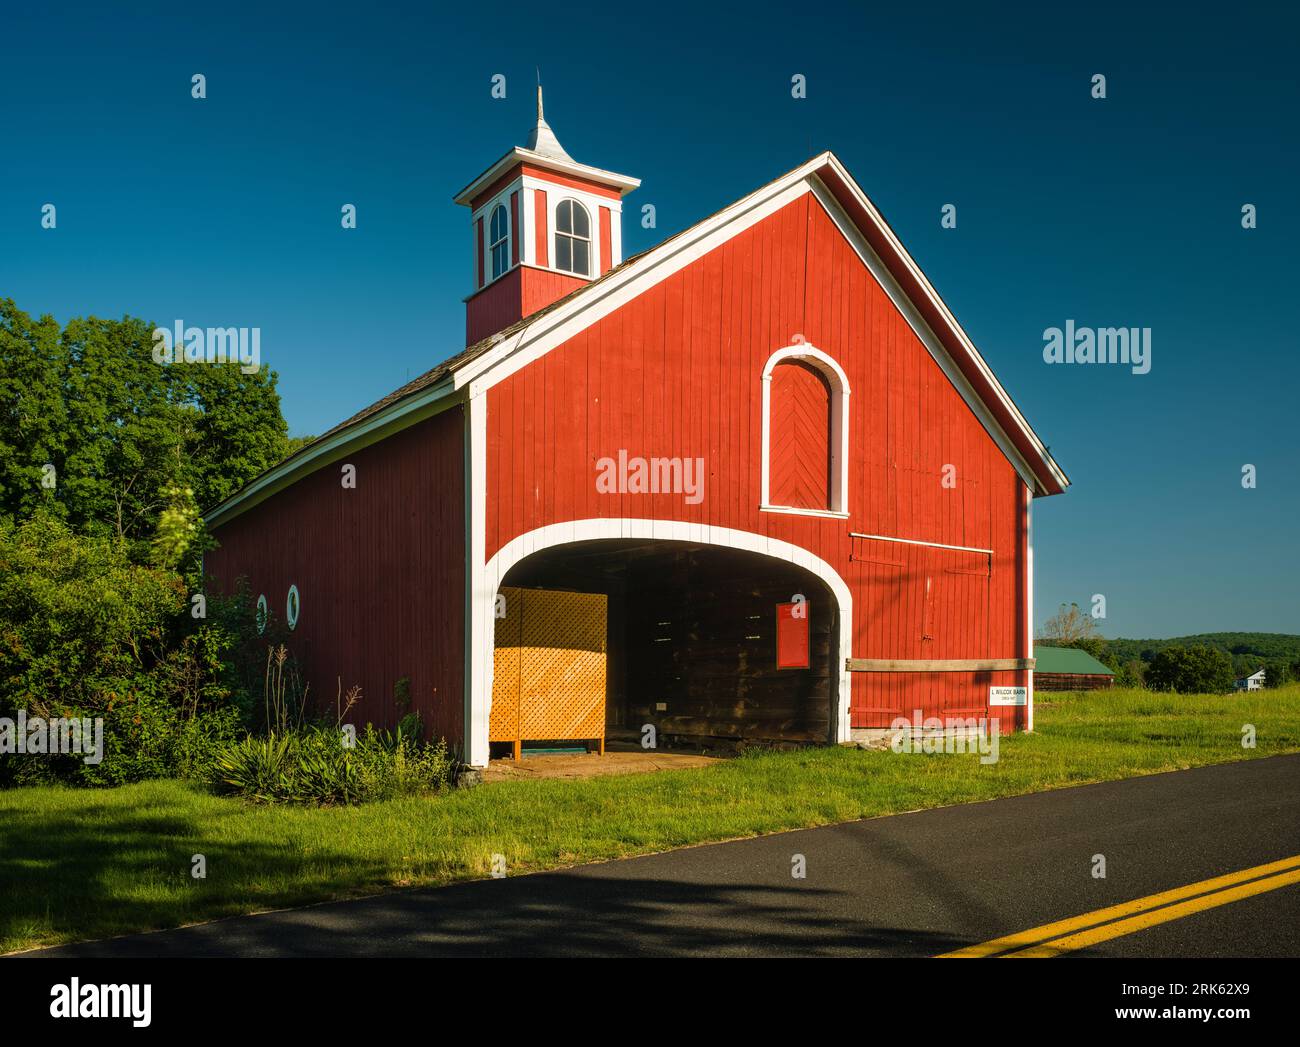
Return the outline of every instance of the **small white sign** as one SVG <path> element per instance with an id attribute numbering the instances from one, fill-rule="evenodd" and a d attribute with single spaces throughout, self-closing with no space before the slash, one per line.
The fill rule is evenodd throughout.
<path id="1" fill-rule="evenodd" d="M 989 706 L 1027 706 L 1027 688 L 1010 686 L 990 686 L 989 691 Z"/>

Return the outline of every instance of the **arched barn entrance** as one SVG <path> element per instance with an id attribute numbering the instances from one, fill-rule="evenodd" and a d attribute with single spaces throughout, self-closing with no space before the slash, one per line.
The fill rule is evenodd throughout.
<path id="1" fill-rule="evenodd" d="M 695 538 L 619 537 L 582 539 L 580 529 L 551 544 L 534 540 L 496 574 L 493 668 L 492 756 L 505 755 L 519 744 L 558 742 L 558 736 L 529 737 L 529 726 L 517 727 L 519 698 L 532 725 L 569 725 L 571 743 L 589 739 L 593 717 L 600 717 L 608 742 L 639 743 L 646 723 L 654 726 L 658 746 L 690 745 L 714 747 L 743 740 L 776 743 L 827 743 L 846 738 L 848 689 L 843 670 L 852 611 L 847 587 L 828 565 L 800 549 L 750 534 L 738 543 L 731 531 L 725 544 L 698 540 L 722 529 L 692 527 Z M 592 710 L 593 690 L 603 685 L 599 712 Z M 603 636 L 603 658 L 595 652 L 595 636 Z"/>

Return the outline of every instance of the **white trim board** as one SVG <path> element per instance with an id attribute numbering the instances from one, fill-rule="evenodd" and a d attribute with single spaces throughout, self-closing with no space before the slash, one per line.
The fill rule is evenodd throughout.
<path id="1" fill-rule="evenodd" d="M 921 540 L 894 537 L 850 532 L 850 537 L 876 541 L 881 541 L 899 543 L 957 551 L 962 551 L 993 556 L 994 550 L 975 547 L 967 547 Z"/>
<path id="2" fill-rule="evenodd" d="M 827 151 L 822 156 L 866 213 L 874 225 L 886 240 L 953 333 L 1025 436 L 1063 489 L 1069 486 L 1070 481 L 1054 460 L 962 327 L 918 265 L 849 172 L 833 153 Z"/>
<path id="3" fill-rule="evenodd" d="M 946 306 L 838 159 L 828 151 L 641 256 L 626 268 L 527 325 L 454 373 L 455 386 L 471 385 L 477 390 L 490 388 L 727 241 L 810 191 L 841 231 L 1015 469 L 1035 491 L 1040 488 L 1036 474 L 945 346 L 817 173 L 828 166 L 846 184 L 946 322 L 991 389 L 1062 487 L 1069 483 Z"/>
<path id="4" fill-rule="evenodd" d="M 808 182 L 796 181 L 786 185 L 769 186 L 641 256 L 622 271 L 605 276 L 597 284 L 552 311 L 541 316 L 453 373 L 457 389 L 470 384 L 477 392 L 494 386 L 719 246 L 810 191 Z"/>
<path id="5" fill-rule="evenodd" d="M 353 426 L 340 431 L 265 472 L 207 513 L 203 518 L 208 527 L 215 527 L 254 507 L 266 498 L 351 451 L 359 449 L 437 414 L 461 401 L 464 397 L 454 396 L 455 388 L 449 375 L 436 384 L 391 404 Z"/>
<path id="6" fill-rule="evenodd" d="M 910 327 L 987 432 L 1024 481 L 1031 486 L 1037 486 L 1037 481 L 1029 464 L 1007 435 L 963 372 L 860 231 L 822 182 L 817 178 L 812 190 L 815 197 Z"/>
<path id="7" fill-rule="evenodd" d="M 454 391 L 473 384 L 475 393 L 489 388 L 700 257 L 810 190 L 841 228 L 857 234 L 849 239 L 862 257 L 875 259 L 880 272 L 889 272 L 816 172 L 828 167 L 842 181 L 896 251 L 939 312 L 949 322 L 956 337 L 1034 447 L 1041 449 L 1042 460 L 1063 487 L 1069 483 L 945 305 L 860 188 L 832 152 L 825 152 L 648 252 L 624 269 L 602 279 L 598 283 L 457 368 L 447 379 Z M 1007 456 L 1034 491 L 1040 489 L 1033 472 L 950 355 L 891 276 L 884 289 L 911 306 L 905 316 Z M 209 522 L 224 518 L 253 492 L 285 475 L 278 469 L 264 475 L 213 511 Z M 389 407 L 355 429 L 340 431 L 326 446 L 331 449 L 346 448 L 380 420 L 395 417 Z M 294 472 L 324 452 L 325 446 L 292 462 Z M 423 402 L 431 390 L 414 397 Z M 406 409 L 407 400 L 393 406 Z"/>

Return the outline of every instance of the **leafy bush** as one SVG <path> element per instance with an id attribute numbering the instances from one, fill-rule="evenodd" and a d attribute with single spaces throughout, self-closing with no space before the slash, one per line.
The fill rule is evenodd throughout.
<path id="1" fill-rule="evenodd" d="M 228 618 L 234 605 L 209 602 L 210 618 L 195 620 L 188 615 L 189 599 L 182 577 L 171 571 L 134 564 L 124 541 L 77 535 L 56 515 L 40 510 L 20 526 L 0 521 L 0 716 L 13 718 L 24 708 L 28 716 L 103 719 L 103 762 L 87 765 L 81 755 L 8 754 L 0 758 L 0 785 L 57 782 L 95 786 L 123 784 L 148 778 L 198 774 L 216 749 L 239 736 L 252 702 L 246 690 L 236 688 L 228 659 L 239 638 Z"/>
<path id="2" fill-rule="evenodd" d="M 218 791 L 237 794 L 262 803 L 282 802 L 323 805 L 352 804 L 437 791 L 451 783 L 452 763 L 445 741 L 427 745 L 402 730 L 387 733 L 368 725 L 348 748 L 345 734 L 338 729 L 316 726 L 271 733 L 264 737 L 247 737 L 221 751 L 211 766 L 210 781 Z"/>
<path id="3" fill-rule="evenodd" d="M 1157 652 L 1145 674 L 1146 685 L 1153 690 L 1175 691 L 1181 693 L 1223 693 L 1233 690 L 1235 678 L 1231 656 L 1220 650 L 1204 645 L 1195 645 L 1188 647 L 1169 647 Z"/>
<path id="4" fill-rule="evenodd" d="M 1145 686 L 1146 664 L 1139 659 L 1130 659 L 1118 667 L 1114 681 L 1115 686 L 1120 687 L 1141 688 Z"/>

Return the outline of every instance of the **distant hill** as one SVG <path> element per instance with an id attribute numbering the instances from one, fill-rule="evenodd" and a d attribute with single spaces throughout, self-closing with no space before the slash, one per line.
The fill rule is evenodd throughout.
<path id="1" fill-rule="evenodd" d="M 1149 662 L 1157 652 L 1166 647 L 1200 644 L 1217 648 L 1233 655 L 1235 663 L 1238 656 L 1262 660 L 1278 660 L 1292 663 L 1300 661 L 1300 635 L 1256 632 L 1220 632 L 1163 639 L 1132 639 L 1118 638 L 1106 640 L 1106 652 L 1109 658 L 1121 663 L 1135 659 Z"/>

